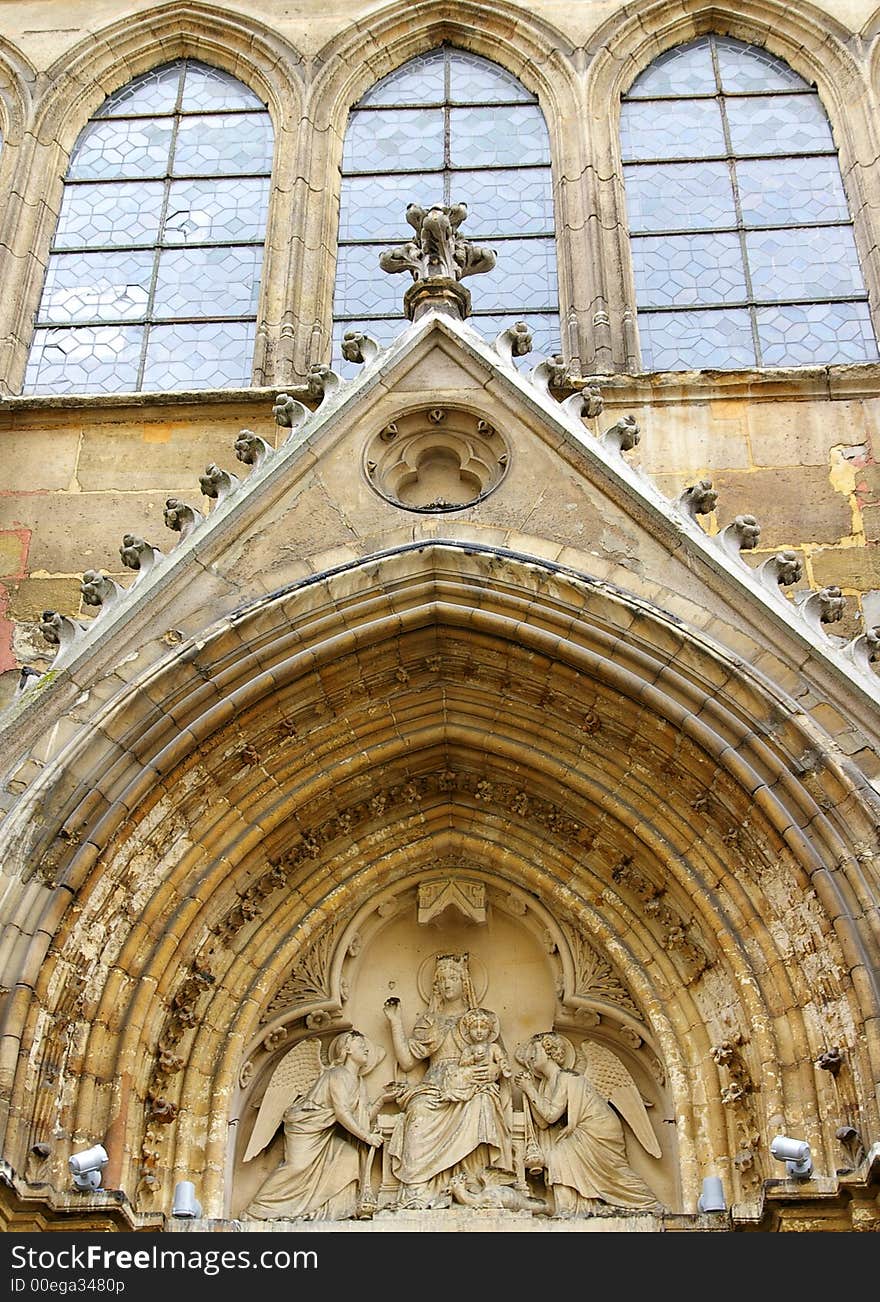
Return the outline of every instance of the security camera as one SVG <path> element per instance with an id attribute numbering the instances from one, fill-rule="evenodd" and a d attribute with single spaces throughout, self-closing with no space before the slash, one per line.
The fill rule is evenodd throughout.
<path id="1" fill-rule="evenodd" d="M 172 1208 L 172 1216 L 179 1218 L 200 1218 L 202 1214 L 202 1206 L 195 1197 L 194 1184 L 188 1180 L 176 1183 Z"/>
<path id="2" fill-rule="evenodd" d="M 795 1177 L 808 1178 L 812 1173 L 813 1167 L 810 1146 L 806 1141 L 798 1140 L 785 1136 L 777 1136 L 771 1141 L 770 1152 L 775 1159 L 785 1162 L 788 1174 Z"/>
<path id="3" fill-rule="evenodd" d="M 704 1177 L 702 1184 L 702 1191 L 696 1207 L 700 1213 L 713 1213 L 726 1211 L 726 1205 L 721 1178 L 716 1176 Z"/>
<path id="4" fill-rule="evenodd" d="M 68 1165 L 73 1177 L 74 1186 L 80 1191 L 90 1191 L 97 1190 L 101 1184 L 102 1172 L 108 1161 L 108 1155 L 104 1147 L 99 1144 L 72 1156 L 68 1160 Z"/>

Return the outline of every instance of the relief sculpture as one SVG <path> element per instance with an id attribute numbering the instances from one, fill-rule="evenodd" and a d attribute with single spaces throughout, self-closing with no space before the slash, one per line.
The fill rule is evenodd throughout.
<path id="1" fill-rule="evenodd" d="M 270 1077 L 244 1157 L 246 1163 L 265 1149 L 283 1123 L 284 1159 L 265 1179 L 242 1213 L 245 1219 L 339 1219 L 455 1208 L 492 1209 L 565 1218 L 595 1215 L 601 1211 L 662 1212 L 660 1200 L 628 1160 L 624 1122 L 647 1153 L 658 1159 L 662 1153 L 639 1089 L 623 1062 L 608 1046 L 586 1038 L 578 1046 L 555 1030 L 538 1032 L 516 1046 L 512 1070 L 499 1015 L 477 995 L 468 953 L 439 953 L 425 961 L 424 1008 L 408 1028 L 399 997 L 386 998 L 383 1008 L 396 1064 L 394 1076 L 370 1102 L 364 1079 L 387 1055 L 358 1031 L 350 1030 L 332 1039 L 324 1062 L 318 1038 L 301 1040 L 283 1056 Z M 383 1180 L 379 1196 L 373 1193 L 372 1167 L 384 1143 Z"/>
<path id="2" fill-rule="evenodd" d="M 383 1144 L 383 1135 L 374 1128 L 379 1109 L 389 1096 L 383 1095 L 371 1105 L 362 1076 L 386 1056 L 354 1029 L 334 1037 L 324 1064 L 318 1039 L 302 1040 L 279 1061 L 264 1095 L 244 1160 L 252 1160 L 272 1139 L 282 1120 L 284 1129 L 284 1160 L 267 1179 L 242 1215 L 244 1219 L 271 1220 L 277 1219 L 342 1220 L 373 1210 L 368 1174 L 374 1151 Z"/>
<path id="3" fill-rule="evenodd" d="M 573 1070 L 577 1056 L 569 1039 L 555 1032 L 538 1033 L 517 1048 L 516 1059 L 526 1069 L 515 1078 L 526 1100 L 527 1134 L 531 1143 L 526 1156 L 532 1170 L 543 1170 L 554 1200 L 554 1215 L 565 1217 L 595 1213 L 605 1206 L 658 1212 L 663 1210 L 655 1196 L 627 1161 L 623 1125 L 614 1110 L 582 1071 Z"/>
<path id="4" fill-rule="evenodd" d="M 402 1186 L 398 1206 L 410 1209 L 450 1206 L 450 1181 L 459 1174 L 481 1181 L 488 1172 L 512 1173 L 510 1072 L 505 1055 L 495 1039 L 498 1018 L 493 1013 L 478 1009 L 466 955 L 452 954 L 436 958 L 431 994 L 427 1009 L 416 1021 L 409 1036 L 405 1033 L 399 1001 L 392 998 L 384 1003 L 397 1062 L 404 1071 L 410 1071 L 421 1061 L 427 1062 L 427 1072 L 417 1085 L 401 1082 L 393 1086 L 401 1112 L 388 1147 L 392 1172 Z M 489 1037 L 481 1042 L 474 1033 L 474 1011 L 481 1013 L 482 1034 Z"/>

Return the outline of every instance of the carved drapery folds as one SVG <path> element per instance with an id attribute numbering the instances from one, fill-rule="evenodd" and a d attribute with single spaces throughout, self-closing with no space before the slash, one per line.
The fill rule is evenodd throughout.
<path id="1" fill-rule="evenodd" d="M 240 1073 L 240 1142 L 232 1214 L 248 1220 L 329 1219 L 477 1208 L 527 1215 L 658 1214 L 679 1196 L 667 1141 L 657 1131 L 666 1102 L 650 1031 L 630 991 L 572 921 L 560 926 L 531 897 L 450 862 L 415 883 L 402 883 L 357 912 L 338 918 L 308 944 L 266 1006 L 259 1037 L 248 1046 Z"/>

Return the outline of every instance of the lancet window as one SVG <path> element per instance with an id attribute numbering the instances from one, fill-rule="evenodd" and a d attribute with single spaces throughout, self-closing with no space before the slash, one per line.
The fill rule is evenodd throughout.
<path id="1" fill-rule="evenodd" d="M 350 113 L 344 148 L 335 303 L 335 366 L 339 359 L 342 333 L 357 326 L 385 344 L 403 327 L 401 286 L 377 269 L 380 252 L 413 236 L 404 216 L 408 204 L 467 204 L 468 215 L 460 234 L 497 251 L 497 266 L 474 286 L 472 324 L 489 339 L 517 319 L 529 322 L 538 352 L 559 350 L 558 293 L 549 136 L 537 99 L 510 73 L 488 60 L 448 46 L 414 58 L 371 88 Z"/>
<path id="2" fill-rule="evenodd" d="M 760 48 L 726 37 L 708 35 L 662 54 L 634 81 L 621 106 L 621 148 L 643 370 L 788 366 L 875 360 L 878 354 L 846 196 L 831 127 L 816 90 L 780 59 Z"/>
<path id="3" fill-rule="evenodd" d="M 250 385 L 273 147 L 273 131 L 267 108 L 254 93 L 231 75 L 186 58 L 145 73 L 109 97 L 81 133 L 70 159 L 25 381 L 26 393 L 89 393 L 230 387 Z"/>

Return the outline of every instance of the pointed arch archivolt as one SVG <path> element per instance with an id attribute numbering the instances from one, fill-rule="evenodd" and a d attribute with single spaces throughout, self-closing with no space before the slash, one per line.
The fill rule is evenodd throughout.
<path id="1" fill-rule="evenodd" d="M 328 927 L 395 882 L 416 878 L 441 855 L 476 864 L 495 881 L 534 895 L 602 952 L 631 991 L 667 1072 L 686 1200 L 692 1206 L 709 1159 L 723 1161 L 745 1198 L 768 1172 L 767 1143 L 778 1129 L 796 1127 L 833 1170 L 835 1128 L 844 1121 L 876 1132 L 878 998 L 869 973 L 876 940 L 876 819 L 865 782 L 787 698 L 653 608 L 601 583 L 572 582 L 547 568 L 473 546 L 427 543 L 361 563 L 260 600 L 172 653 L 147 679 L 122 690 L 54 760 L 1 831 L 8 878 L 4 984 L 11 992 L 0 1064 L 9 1099 L 6 1149 L 20 1164 L 46 1132 L 67 1137 L 51 1158 L 59 1188 L 69 1147 L 105 1136 L 113 1163 L 106 1178 L 144 1209 L 164 1208 L 176 1174 L 198 1175 L 207 1214 L 222 1216 L 239 1070 L 269 1002 L 298 955 Z M 740 1035 L 749 1095 L 725 1107 L 712 1047 Z M 834 1080 L 814 1064 L 832 1042 L 844 1048 L 847 1071 Z M 751 1135 L 750 1166 L 732 1167 Z M 42 857 L 31 837 L 42 819 Z"/>
<path id="2" fill-rule="evenodd" d="M 621 8 L 592 35 L 588 48 L 585 124 L 590 139 L 592 164 L 602 181 L 593 190 L 600 230 L 608 232 L 607 253 L 595 248 L 591 254 L 607 275 L 605 304 L 612 322 L 622 324 L 612 344 L 617 369 L 639 370 L 632 277 L 619 142 L 619 102 L 636 77 L 666 50 L 712 32 L 764 47 L 785 61 L 809 83 L 814 83 L 832 126 L 873 315 L 875 331 L 880 337 L 880 268 L 875 213 L 880 197 L 880 172 L 877 165 L 878 137 L 868 70 L 856 54 L 853 33 L 830 14 L 810 4 L 791 6 L 772 0 L 753 0 L 737 6 L 693 0 L 674 8 L 663 2 Z"/>
<path id="3" fill-rule="evenodd" d="M 5 342 L 0 348 L 0 373 L 7 377 L 8 393 L 21 392 L 35 312 L 38 306 L 70 156 L 81 129 L 109 95 L 149 69 L 177 59 L 193 58 L 227 72 L 248 86 L 267 104 L 276 136 L 271 195 L 255 363 L 258 384 L 276 367 L 284 313 L 289 311 L 288 284 L 297 282 L 303 250 L 303 210 L 305 191 L 300 150 L 304 99 L 302 59 L 297 49 L 258 19 L 186 0 L 174 2 L 127 16 L 93 32 L 64 54 L 47 70 L 45 87 L 33 105 L 27 140 L 17 171 L 17 184 L 7 217 L 15 224 L 17 256 L 4 300 L 12 314 L 2 332 Z"/>

